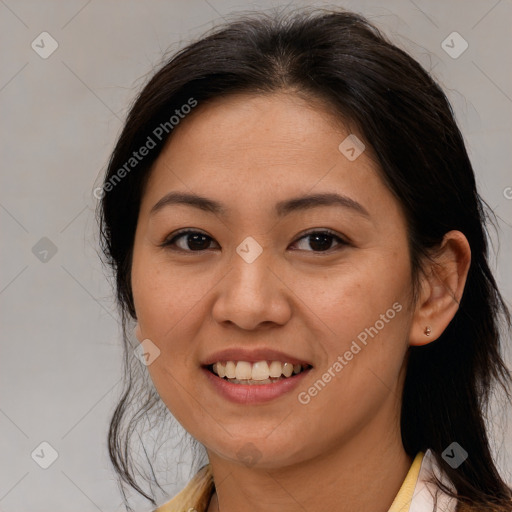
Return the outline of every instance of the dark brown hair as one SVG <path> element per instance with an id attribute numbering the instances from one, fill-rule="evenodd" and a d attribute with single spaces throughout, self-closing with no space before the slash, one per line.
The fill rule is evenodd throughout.
<path id="1" fill-rule="evenodd" d="M 134 102 L 107 168 L 105 185 L 171 114 L 193 97 L 200 105 L 224 96 L 240 93 L 263 94 L 293 91 L 326 102 L 335 114 L 356 126 L 375 154 L 386 183 L 404 209 L 408 225 L 410 252 L 415 281 L 421 270 L 421 262 L 450 229 L 462 231 L 470 243 L 472 258 L 465 290 L 456 315 L 438 340 L 422 347 L 410 347 L 401 414 L 402 441 L 409 456 L 430 449 L 455 486 L 459 502 L 467 510 L 511 510 L 511 491 L 499 474 L 492 457 L 484 419 L 494 385 L 499 383 L 509 401 L 510 376 L 500 353 L 500 324 L 508 334 L 511 320 L 488 264 L 488 238 L 486 224 L 492 214 L 477 192 L 473 169 L 450 105 L 441 88 L 417 61 L 393 44 L 363 17 L 349 12 L 316 9 L 284 14 L 255 13 L 225 24 L 176 53 L 151 79 Z M 170 129 L 140 163 L 104 193 L 99 208 L 102 248 L 115 277 L 123 324 L 135 315 L 130 279 L 132 250 L 141 196 L 153 164 L 172 133 Z M 136 482 L 129 445 L 136 423 L 148 417 L 150 410 L 162 419 L 162 403 L 148 381 L 143 386 L 130 361 L 131 348 L 123 328 L 127 377 L 125 391 L 112 417 L 109 434 L 110 457 L 120 478 L 156 504 Z M 456 470 L 449 465 L 440 454 L 455 440 L 470 454 Z"/>

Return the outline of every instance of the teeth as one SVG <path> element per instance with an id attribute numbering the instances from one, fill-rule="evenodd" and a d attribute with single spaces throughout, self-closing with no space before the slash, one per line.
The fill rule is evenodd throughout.
<path id="1" fill-rule="evenodd" d="M 235 372 L 236 368 L 236 366 L 234 362 L 233 361 L 229 361 L 226 363 L 225 370 L 225 376 L 228 378 L 235 378 L 236 374 Z"/>
<path id="2" fill-rule="evenodd" d="M 289 377 L 292 375 L 293 371 L 293 365 L 289 363 L 284 363 L 282 368 L 282 372 L 285 377 Z"/>
<path id="3" fill-rule="evenodd" d="M 216 363 L 216 370 L 214 367 L 214 372 L 217 373 L 218 376 L 222 378 L 226 376 L 226 370 L 225 365 L 219 362 L 220 363 Z"/>
<path id="4" fill-rule="evenodd" d="M 299 363 L 294 365 L 288 362 L 282 363 L 279 361 L 271 361 L 270 364 L 266 361 L 260 361 L 253 363 L 245 361 L 228 361 L 226 362 L 218 362 L 212 365 L 212 369 L 215 374 L 222 378 L 235 379 L 237 383 L 240 381 L 247 381 L 247 383 L 254 383 L 251 381 L 256 381 L 260 383 L 269 383 L 271 378 L 276 379 L 282 376 L 286 378 L 299 373 L 304 369 Z"/>
<path id="5" fill-rule="evenodd" d="M 243 361 L 239 361 L 236 365 L 235 376 L 236 379 L 241 380 L 248 380 L 252 378 L 252 367 L 251 363 Z"/>
<path id="6" fill-rule="evenodd" d="M 253 364 L 252 369 L 251 376 L 253 380 L 261 381 L 269 378 L 269 367 L 267 361 L 261 361 Z"/>
<path id="7" fill-rule="evenodd" d="M 270 377 L 272 377 L 276 378 L 281 376 L 282 372 L 282 366 L 281 362 L 277 361 L 272 361 L 269 367 Z"/>

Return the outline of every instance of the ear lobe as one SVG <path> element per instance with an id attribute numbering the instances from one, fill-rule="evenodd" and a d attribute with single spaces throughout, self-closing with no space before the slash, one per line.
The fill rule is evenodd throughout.
<path id="1" fill-rule="evenodd" d="M 464 289 L 471 260 L 471 251 L 466 237 L 460 231 L 451 231 L 446 233 L 439 248 L 433 252 L 431 259 L 427 260 L 424 273 L 421 277 L 421 289 L 409 335 L 409 345 L 414 346 L 419 346 L 427 344 L 439 338 L 457 312 Z"/>

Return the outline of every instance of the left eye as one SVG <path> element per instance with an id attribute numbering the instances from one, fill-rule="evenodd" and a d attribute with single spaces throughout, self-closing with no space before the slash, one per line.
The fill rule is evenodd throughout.
<path id="1" fill-rule="evenodd" d="M 173 237 L 165 241 L 161 246 L 168 247 L 176 246 L 180 250 L 187 252 L 198 252 L 208 250 L 210 243 L 214 241 L 211 237 L 203 233 L 189 230 L 178 233 Z M 302 240 L 309 240 L 308 245 L 314 250 L 306 252 L 324 252 L 332 248 L 332 242 L 337 241 L 340 246 L 345 246 L 349 244 L 346 241 L 337 235 L 329 231 L 316 231 L 305 234 L 294 243 L 296 244 Z"/>
<path id="2" fill-rule="evenodd" d="M 192 231 L 184 231 L 179 233 L 175 236 L 169 240 L 166 240 L 161 246 L 168 247 L 172 246 L 176 244 L 179 249 L 186 252 L 193 252 L 202 251 L 208 248 L 209 242 L 214 240 L 207 235 L 200 232 Z M 186 239 L 185 245 L 186 247 L 181 246 L 175 242 L 182 239 Z"/>
<path id="3" fill-rule="evenodd" d="M 348 245 L 347 242 L 340 237 L 330 231 L 316 231 L 305 234 L 300 239 L 299 237 L 298 241 L 310 239 L 308 243 L 314 250 L 310 252 L 324 252 L 332 248 L 332 242 L 336 240 L 341 246 Z"/>

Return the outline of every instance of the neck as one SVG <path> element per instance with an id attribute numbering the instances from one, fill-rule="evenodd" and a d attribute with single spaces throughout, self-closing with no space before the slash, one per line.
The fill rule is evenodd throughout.
<path id="1" fill-rule="evenodd" d="M 399 428 L 392 434 L 383 435 L 383 431 L 376 428 L 383 425 L 368 425 L 348 444 L 341 444 L 323 456 L 278 469 L 249 468 L 218 457 L 214 453 L 209 453 L 216 489 L 207 512 L 295 512 L 302 509 L 311 512 L 323 512 L 330 509 L 339 512 L 387 512 L 400 488 L 412 462 L 402 446 Z"/>

